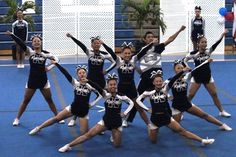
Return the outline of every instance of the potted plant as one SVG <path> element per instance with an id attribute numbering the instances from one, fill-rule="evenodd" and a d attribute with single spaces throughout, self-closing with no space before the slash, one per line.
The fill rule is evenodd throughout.
<path id="1" fill-rule="evenodd" d="M 128 22 L 130 22 L 130 23 L 134 21 L 136 22 L 136 25 L 139 30 L 139 38 L 142 39 L 144 26 L 146 24 L 153 25 L 157 25 L 157 27 L 160 28 L 162 33 L 164 34 L 167 26 L 166 25 L 163 19 L 163 13 L 161 12 L 160 5 L 160 0 L 143 0 L 139 1 L 135 0 L 122 0 L 122 6 L 121 11 L 123 15 L 128 17 Z M 138 45 L 142 47 L 142 41 L 139 40 L 135 45 Z M 157 31 L 158 37 L 159 35 L 159 29 Z M 136 47 L 136 51 L 137 50 L 140 48 Z"/>

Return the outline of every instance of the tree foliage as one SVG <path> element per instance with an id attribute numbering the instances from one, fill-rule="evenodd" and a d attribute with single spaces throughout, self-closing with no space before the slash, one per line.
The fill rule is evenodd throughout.
<path id="1" fill-rule="evenodd" d="M 149 23 L 152 25 L 158 25 L 160 28 L 163 34 L 164 34 L 167 26 L 166 25 L 163 19 L 163 13 L 161 12 L 160 5 L 160 0 L 144 0 L 140 1 L 134 0 L 122 0 L 122 6 L 121 11 L 123 14 L 128 16 L 128 21 L 136 21 L 137 25 L 140 30 L 141 36 L 142 34 L 143 27 L 145 23 Z"/>

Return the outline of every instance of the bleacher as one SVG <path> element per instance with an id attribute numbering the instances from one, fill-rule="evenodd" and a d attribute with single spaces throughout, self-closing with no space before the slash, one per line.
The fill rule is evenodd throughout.
<path id="1" fill-rule="evenodd" d="M 0 56 L 3 55 L 12 55 L 12 46 L 14 43 L 10 37 L 4 34 L 8 30 L 12 31 L 12 23 L 0 23 Z M 34 14 L 32 15 L 34 19 L 35 24 L 34 25 L 34 31 L 30 30 L 29 31 L 28 37 L 28 41 L 30 40 L 31 35 L 37 33 L 43 34 L 42 33 L 42 14 L 40 10 L 39 14 Z M 9 7 L 7 5 L 4 1 L 0 1 L 0 16 L 5 15 L 8 11 Z M 42 0 L 35 0 L 36 5 L 40 8 L 38 9 L 41 10 L 42 2 Z M 21 3 L 21 0 L 17 0 L 18 3 Z M 28 44 L 32 44 L 29 42 L 28 43 Z"/>
<path id="2" fill-rule="evenodd" d="M 121 6 L 122 0 L 116 0 L 115 3 L 115 36 L 115 42 L 116 52 L 120 52 L 119 46 L 120 47 L 124 41 L 129 42 L 135 42 L 136 38 L 135 37 L 135 31 L 133 27 L 127 22 L 128 18 L 122 15 L 121 10 Z"/>
<path id="3" fill-rule="evenodd" d="M 122 0 L 115 0 L 115 7 L 116 11 L 115 16 L 115 42 L 116 52 L 119 52 L 120 50 L 119 48 L 124 41 L 129 42 L 131 42 L 136 43 L 134 42 L 140 39 L 140 34 L 139 30 L 135 24 L 136 23 L 128 23 L 128 18 L 122 15 L 121 10 L 121 8 Z M 13 43 L 12 39 L 7 36 L 4 34 L 7 30 L 11 30 L 11 24 L 13 23 L 0 23 L 0 55 L 11 55 L 11 51 Z M 31 35 L 35 33 L 42 33 L 42 16 L 41 11 L 38 15 L 36 14 L 32 15 L 34 19 L 35 23 L 35 32 L 29 31 L 29 39 Z M 232 45 L 233 43 L 231 34 L 232 28 L 232 22 L 227 22 L 226 20 L 225 27 L 231 32 L 226 36 L 225 41 L 227 51 L 232 49 Z M 8 10 L 9 9 L 7 5 L 4 1 L 0 1 L 0 16 L 6 14 Z M 232 7 L 232 0 L 226 0 L 226 5 L 225 5 L 228 11 L 231 11 Z M 144 27 L 143 33 L 147 30 L 155 30 L 158 28 L 155 26 L 147 26 L 149 25 L 145 26 Z M 42 0 L 35 0 L 36 4 L 39 8 L 42 8 Z M 21 0 L 16 1 L 21 2 Z"/>

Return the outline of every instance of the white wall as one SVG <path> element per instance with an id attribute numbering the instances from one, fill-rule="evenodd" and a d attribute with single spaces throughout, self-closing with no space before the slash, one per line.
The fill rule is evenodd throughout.
<path id="1" fill-rule="evenodd" d="M 114 16 L 115 12 L 114 8 L 115 2 L 112 0 L 108 1 L 102 0 L 43 0 L 43 37 L 44 43 L 43 48 L 52 52 L 59 56 L 70 55 L 77 54 L 83 56 L 84 54 L 78 46 L 70 39 L 66 37 L 66 33 L 68 32 L 81 41 L 89 48 L 91 44 L 90 37 L 95 36 L 101 36 L 102 40 L 108 45 L 113 48 L 114 46 Z"/>
<path id="2" fill-rule="evenodd" d="M 219 16 L 219 8 L 224 7 L 225 5 L 225 0 L 181 0 L 177 1 L 169 0 L 161 0 L 161 8 L 164 14 L 164 20 L 167 25 L 167 29 L 165 35 L 160 35 L 160 41 L 164 41 L 171 35 L 176 32 L 181 25 L 186 25 L 187 29 L 178 36 L 175 41 L 166 47 L 165 54 L 171 53 L 169 54 L 175 53 L 177 54 L 181 52 L 187 52 L 192 50 L 192 44 L 190 38 L 190 28 L 191 20 L 194 16 L 194 7 L 199 4 L 202 8 L 202 12 L 201 14 L 206 22 L 206 27 L 205 34 L 208 41 L 208 47 L 210 47 L 215 41 L 219 39 L 220 35 L 224 29 L 224 25 L 220 25 L 217 23 L 217 19 Z M 213 54 L 224 54 L 224 41 L 222 41 Z"/>

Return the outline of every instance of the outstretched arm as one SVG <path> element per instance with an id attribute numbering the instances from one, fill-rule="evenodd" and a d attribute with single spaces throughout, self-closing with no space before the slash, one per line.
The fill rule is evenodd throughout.
<path id="1" fill-rule="evenodd" d="M 110 55 L 107 59 L 113 64 L 109 65 L 111 66 L 107 68 L 103 73 L 106 74 L 110 72 L 114 67 L 115 69 L 117 59 L 118 59 L 114 51 L 109 47 L 101 40 L 100 41 L 102 45 L 103 45 L 106 50 Z"/>
<path id="2" fill-rule="evenodd" d="M 110 54 L 115 61 L 117 60 L 117 56 L 114 51 L 101 40 L 100 41 L 101 43 L 109 54 Z"/>
<path id="3" fill-rule="evenodd" d="M 71 84 L 73 80 L 73 78 L 72 77 L 65 68 L 63 68 L 60 64 L 56 63 L 54 63 L 58 68 L 64 75 Z"/>
<path id="4" fill-rule="evenodd" d="M 176 38 L 179 34 L 181 32 L 187 27 L 185 26 L 181 26 L 181 28 L 174 34 L 167 39 L 164 43 L 165 47 L 166 46 L 176 39 Z"/>
<path id="5" fill-rule="evenodd" d="M 81 48 L 87 56 L 89 55 L 88 52 L 89 54 L 87 47 L 81 42 L 75 38 L 69 33 L 67 33 L 66 36 L 72 39 L 77 45 L 81 47 Z"/>
<path id="6" fill-rule="evenodd" d="M 89 79 L 87 83 L 89 84 L 98 91 L 100 95 L 105 96 L 106 93 L 105 92 L 98 84 L 90 80 Z"/>
<path id="7" fill-rule="evenodd" d="M 25 43 L 18 37 L 11 32 L 9 31 L 8 31 L 4 34 L 11 36 L 12 39 L 19 45 L 20 45 L 20 46 L 25 52 L 30 53 L 27 51 L 27 47 Z"/>
<path id="8" fill-rule="evenodd" d="M 225 35 L 226 34 L 229 32 L 228 29 L 225 29 L 223 33 L 221 34 L 220 38 L 216 43 L 212 45 L 210 49 L 210 53 L 212 53 L 220 43 Z"/>

